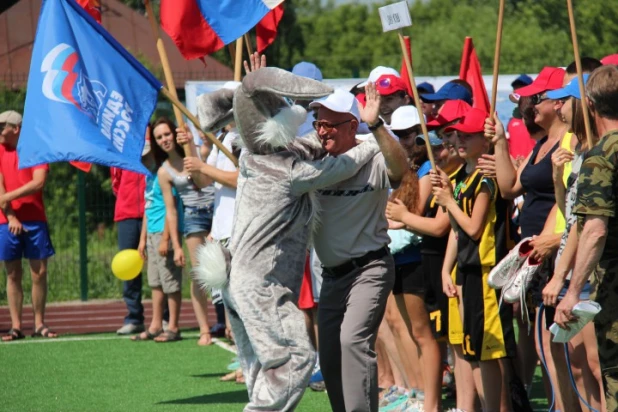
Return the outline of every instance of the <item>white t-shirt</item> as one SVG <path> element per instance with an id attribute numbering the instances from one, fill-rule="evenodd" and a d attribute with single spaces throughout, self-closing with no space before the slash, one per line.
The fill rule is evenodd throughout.
<path id="1" fill-rule="evenodd" d="M 214 184 L 215 191 L 214 206 L 214 213 L 211 232 L 211 236 L 216 240 L 223 240 L 231 237 L 234 216 L 236 189 L 231 188 L 216 182 Z M 236 168 L 231 160 L 215 146 L 213 144 L 213 148 L 208 157 L 207 164 L 221 170 L 231 172 L 236 171 Z M 232 144 L 235 139 L 239 136 L 235 128 L 227 133 L 222 143 L 231 153 L 233 149 Z"/>

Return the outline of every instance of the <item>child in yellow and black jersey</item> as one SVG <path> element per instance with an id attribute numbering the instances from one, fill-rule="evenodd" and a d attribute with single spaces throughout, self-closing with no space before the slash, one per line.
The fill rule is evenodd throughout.
<path id="1" fill-rule="evenodd" d="M 480 109 L 470 109 L 461 121 L 447 129 L 458 131 L 456 145 L 458 153 L 466 162 L 467 177 L 453 188 L 450 184 L 449 178 L 444 172 L 432 173 L 433 193 L 437 203 L 448 211 L 452 229 L 450 233 L 442 271 L 442 279 L 445 293 L 450 297 L 459 297 L 463 303 L 463 350 L 465 358 L 470 362 L 474 372 L 475 384 L 483 405 L 483 411 L 511 410 L 508 379 L 500 370 L 508 370 L 506 366 L 501 369 L 500 359 L 514 356 L 516 352 L 512 321 L 512 313 L 506 305 L 501 309 L 499 305 L 499 292 L 489 287 L 487 281 L 490 270 L 508 253 L 508 204 L 500 195 L 495 179 L 486 177 L 476 170 L 478 159 L 489 150 L 489 143 L 484 136 L 484 120 L 488 115 Z M 457 264 L 455 285 L 450 275 L 455 263 Z M 473 405 L 464 409 L 473 410 Z"/>

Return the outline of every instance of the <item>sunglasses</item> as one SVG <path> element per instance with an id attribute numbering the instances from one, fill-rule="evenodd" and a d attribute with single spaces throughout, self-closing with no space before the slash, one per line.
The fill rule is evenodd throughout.
<path id="1" fill-rule="evenodd" d="M 531 97 L 531 102 L 534 106 L 538 105 L 544 101 L 548 100 L 550 99 L 546 96 L 548 95 L 540 94 L 536 94 Z"/>
<path id="2" fill-rule="evenodd" d="M 392 130 L 393 134 L 395 134 L 400 140 L 403 139 L 407 139 L 407 138 L 412 136 L 413 135 L 418 136 L 421 132 L 420 127 L 413 127 L 408 129 L 402 130 Z"/>
<path id="3" fill-rule="evenodd" d="M 319 120 L 317 120 L 313 122 L 312 123 L 314 129 L 319 132 L 320 128 L 325 129 L 323 130 L 327 133 L 331 133 L 336 127 L 341 125 L 352 121 L 354 119 L 348 119 L 348 120 L 337 123 L 334 124 L 327 121 Z"/>

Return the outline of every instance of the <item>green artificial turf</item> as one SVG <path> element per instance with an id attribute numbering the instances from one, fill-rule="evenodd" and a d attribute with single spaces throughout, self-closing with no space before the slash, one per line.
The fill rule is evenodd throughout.
<path id="1" fill-rule="evenodd" d="M 61 341 L 38 343 L 20 343 L 34 341 L 30 338 L 19 343 L 0 344 L 0 394 L 0 411 L 110 411 L 241 411 L 248 398 L 244 385 L 219 381 L 234 355 L 218 346 L 197 347 L 195 333 L 185 333 L 186 337 L 183 341 L 165 344 L 150 342 L 132 342 L 127 339 L 118 339 L 112 335 L 93 335 L 73 337 L 97 340 Z M 301 412 L 317 412 L 330 410 L 326 393 L 307 390 L 297 410 Z M 536 398 L 532 405 L 537 410 L 547 409 L 546 400 Z M 537 376 L 534 394 L 539 397 L 541 388 Z M 454 402 L 448 401 L 445 406 L 452 407 Z"/>

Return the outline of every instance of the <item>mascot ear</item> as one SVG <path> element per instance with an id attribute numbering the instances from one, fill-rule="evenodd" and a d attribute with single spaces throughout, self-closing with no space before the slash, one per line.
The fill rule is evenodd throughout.
<path id="1" fill-rule="evenodd" d="M 233 110 L 233 104 L 234 90 L 226 89 L 221 89 L 214 92 L 200 95 L 197 99 L 198 118 L 202 129 L 207 132 L 214 132 L 226 126 L 234 121 Z"/>
<path id="2" fill-rule="evenodd" d="M 325 84 L 308 78 L 297 76 L 287 71 L 278 68 L 270 67 L 265 67 L 250 73 L 243 79 L 242 86 L 243 91 L 251 97 L 261 92 L 270 93 L 295 100 L 312 100 L 327 96 L 333 92 L 333 89 Z"/>

